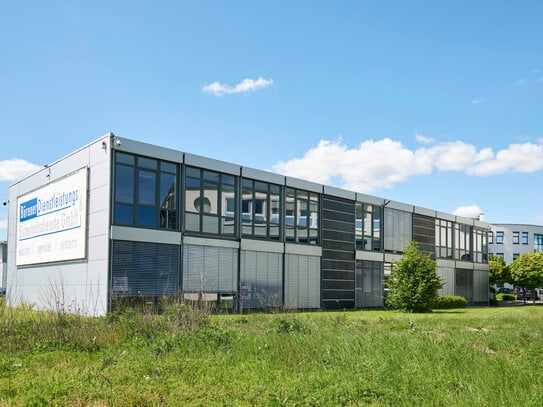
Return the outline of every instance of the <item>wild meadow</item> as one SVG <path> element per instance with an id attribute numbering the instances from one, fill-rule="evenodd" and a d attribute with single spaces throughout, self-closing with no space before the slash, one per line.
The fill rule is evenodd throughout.
<path id="1" fill-rule="evenodd" d="M 0 305 L 0 406 L 182 406 L 186 405 L 207 406 L 343 406 L 501 406 L 508 405 L 543 406 L 543 307 L 531 306 L 475 308 L 440 311 L 424 314 L 410 314 L 384 310 L 370 310 L 337 312 L 261 313 L 238 315 L 215 315 L 181 306 L 171 307 L 160 315 L 139 314 L 129 311 L 98 318 L 32 311 L 31 307 L 8 308 Z"/>

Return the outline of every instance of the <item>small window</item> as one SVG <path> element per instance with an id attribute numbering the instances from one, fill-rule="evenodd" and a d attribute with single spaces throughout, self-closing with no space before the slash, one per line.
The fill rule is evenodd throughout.
<path id="1" fill-rule="evenodd" d="M 497 231 L 496 234 L 496 244 L 503 244 L 504 242 L 504 232 L 502 231 Z"/>
<path id="2" fill-rule="evenodd" d="M 528 232 L 522 232 L 522 244 L 527 245 L 528 243 Z"/>
<path id="3" fill-rule="evenodd" d="M 494 235 L 493 231 L 489 231 L 488 234 L 488 242 L 489 244 L 493 244 L 494 242 Z"/>
<path id="4" fill-rule="evenodd" d="M 519 244 L 520 242 L 520 232 L 516 231 L 514 231 L 513 234 L 513 244 Z"/>
<path id="5" fill-rule="evenodd" d="M 520 253 L 513 253 L 513 260 L 518 259 L 516 258 L 520 257 Z"/>

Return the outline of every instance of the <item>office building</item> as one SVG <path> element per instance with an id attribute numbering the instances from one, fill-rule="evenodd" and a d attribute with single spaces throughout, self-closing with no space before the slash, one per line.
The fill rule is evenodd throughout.
<path id="1" fill-rule="evenodd" d="M 394 261 L 399 260 L 408 242 L 415 239 L 421 250 L 436 259 L 438 273 L 444 283 L 440 293 L 462 295 L 472 304 L 488 304 L 487 224 L 480 221 L 238 165 L 108 134 L 10 186 L 8 238 L 8 300 L 13 306 L 25 301 L 40 309 L 62 309 L 68 312 L 102 315 L 120 304 L 161 303 L 165 301 L 201 301 L 237 311 L 264 308 L 313 309 L 351 309 L 383 306 L 384 284 Z"/>

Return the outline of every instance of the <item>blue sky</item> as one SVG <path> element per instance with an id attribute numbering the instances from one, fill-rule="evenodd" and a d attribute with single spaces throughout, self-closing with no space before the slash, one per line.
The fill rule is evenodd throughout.
<path id="1" fill-rule="evenodd" d="M 117 135 L 261 169 L 276 171 L 403 202 L 467 216 L 483 212 L 486 222 L 543 224 L 542 188 L 543 170 L 543 1 L 343 1 L 339 2 L 159 1 L 65 1 L 3 1 L 0 9 L 0 198 L 7 197 L 9 184 L 38 166 L 49 163 L 111 131 Z M 0 241 L 6 238 L 7 209 L 0 207 Z"/>

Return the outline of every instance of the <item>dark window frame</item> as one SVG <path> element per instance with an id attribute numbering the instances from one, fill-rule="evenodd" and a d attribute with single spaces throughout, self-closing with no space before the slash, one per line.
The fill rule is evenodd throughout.
<path id="1" fill-rule="evenodd" d="M 113 207 L 112 216 L 112 224 L 142 228 L 165 230 L 179 230 L 178 217 L 179 210 L 178 204 L 179 189 L 178 185 L 180 164 L 130 153 L 116 151 L 114 156 L 113 163 L 114 168 L 112 194 Z M 166 176 L 173 177 L 167 196 L 162 197 L 163 187 L 163 181 Z M 131 191 L 129 200 L 124 199 L 118 195 L 121 188 Z M 130 179 L 120 178 L 120 169 L 130 169 Z M 148 186 L 152 192 L 151 199 L 143 194 Z"/>

